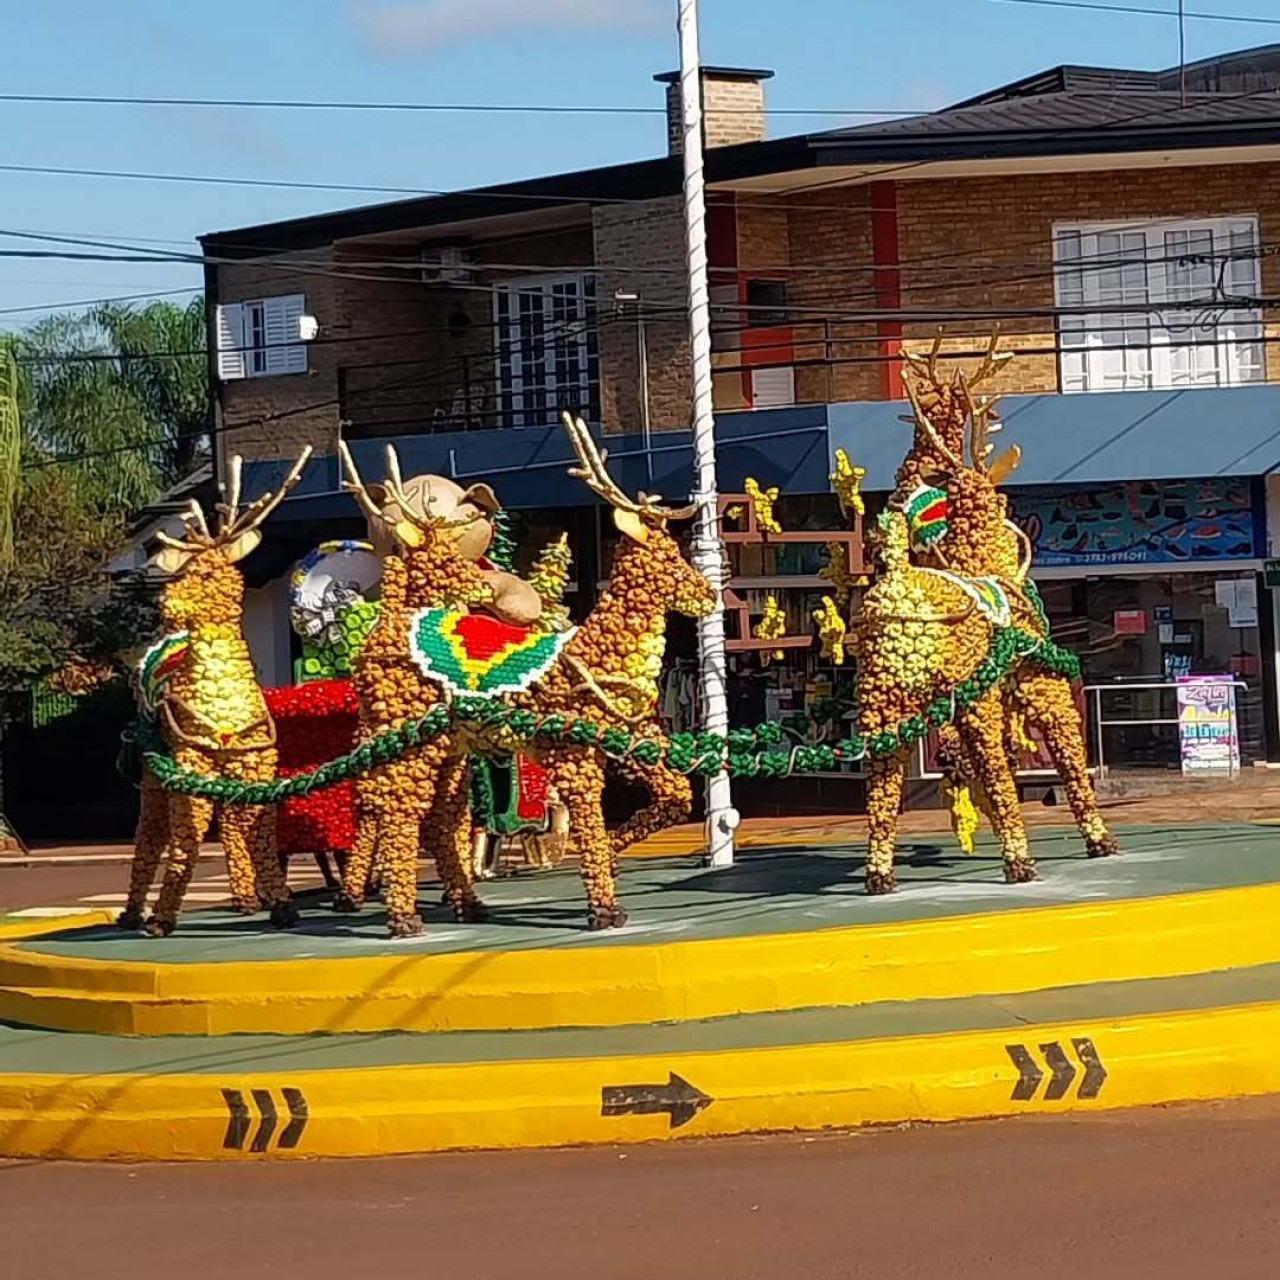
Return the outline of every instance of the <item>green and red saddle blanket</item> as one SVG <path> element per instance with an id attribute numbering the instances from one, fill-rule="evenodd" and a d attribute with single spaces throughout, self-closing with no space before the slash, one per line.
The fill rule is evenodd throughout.
<path id="1" fill-rule="evenodd" d="M 412 657 L 425 677 L 440 682 L 455 694 L 491 697 L 527 690 L 544 676 L 559 657 L 575 630 L 547 635 L 508 624 L 483 614 L 469 614 L 440 607 L 416 611 L 410 618 L 409 650 Z"/>
<path id="2" fill-rule="evenodd" d="M 154 715 L 164 694 L 167 683 L 186 658 L 190 647 L 190 638 L 187 630 L 164 635 L 149 646 L 137 664 L 137 691 L 143 710 L 149 715 Z"/>

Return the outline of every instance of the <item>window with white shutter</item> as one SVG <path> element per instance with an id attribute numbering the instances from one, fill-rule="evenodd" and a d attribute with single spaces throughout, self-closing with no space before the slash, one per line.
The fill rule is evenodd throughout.
<path id="1" fill-rule="evenodd" d="M 306 373 L 308 366 L 306 343 L 301 341 L 300 323 L 305 311 L 305 295 L 298 294 L 251 300 L 217 308 L 218 363 L 219 377 L 224 380 Z"/>
<path id="2" fill-rule="evenodd" d="M 1053 249 L 1057 305 L 1070 310 L 1059 315 L 1060 379 L 1063 392 L 1212 386 L 1264 380 L 1261 309 L 1249 303 L 1260 294 L 1257 219 L 1243 217 L 1192 221 L 1062 225 L 1055 228 Z"/>

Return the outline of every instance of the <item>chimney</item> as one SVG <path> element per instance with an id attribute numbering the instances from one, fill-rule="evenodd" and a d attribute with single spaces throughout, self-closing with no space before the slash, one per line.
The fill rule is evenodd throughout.
<path id="1" fill-rule="evenodd" d="M 701 72 L 704 146 L 708 148 L 762 141 L 766 135 L 765 104 L 763 82 L 775 75 L 772 70 L 703 66 Z M 680 155 L 683 150 L 683 115 L 679 72 L 669 72 L 655 76 L 654 80 L 667 86 L 666 95 L 669 155 Z"/>

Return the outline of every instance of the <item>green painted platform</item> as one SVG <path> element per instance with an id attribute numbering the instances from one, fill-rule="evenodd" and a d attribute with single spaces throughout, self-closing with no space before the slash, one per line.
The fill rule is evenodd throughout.
<path id="1" fill-rule="evenodd" d="M 393 941 L 384 934 L 384 911 L 373 901 L 360 916 L 334 916 L 320 900 L 303 899 L 303 923 L 293 931 L 274 933 L 261 918 L 247 919 L 223 911 L 195 910 L 185 914 L 175 935 L 159 941 L 106 926 L 45 935 L 18 944 L 19 951 L 89 960 L 178 964 L 473 952 L 513 952 L 567 948 L 606 948 L 804 932 L 836 927 L 894 924 L 1042 907 L 1136 900 L 1206 890 L 1280 883 L 1280 828 L 1255 823 L 1168 828 L 1123 828 L 1120 858 L 1087 861 L 1075 830 L 1035 830 L 1031 839 L 1041 879 L 1028 885 L 1004 885 L 1000 860 L 989 836 L 973 856 L 962 855 L 948 838 L 904 841 L 899 860 L 899 892 L 871 899 L 862 892 L 862 847 L 785 845 L 743 852 L 734 867 L 711 872 L 692 859 L 638 860 L 625 866 L 619 892 L 631 916 L 626 928 L 593 934 L 583 929 L 585 910 L 580 882 L 575 870 L 524 874 L 480 886 L 493 915 L 487 924 L 458 926 L 438 903 L 439 886 L 424 883 L 420 893 L 428 929 L 420 938 Z"/>

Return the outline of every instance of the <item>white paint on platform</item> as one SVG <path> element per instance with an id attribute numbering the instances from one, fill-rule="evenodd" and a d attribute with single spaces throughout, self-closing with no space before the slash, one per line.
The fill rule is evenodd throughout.
<path id="1" fill-rule="evenodd" d="M 92 908 L 81 906 L 39 906 L 19 909 L 5 913 L 5 918 L 50 919 L 59 917 L 92 914 Z"/>

